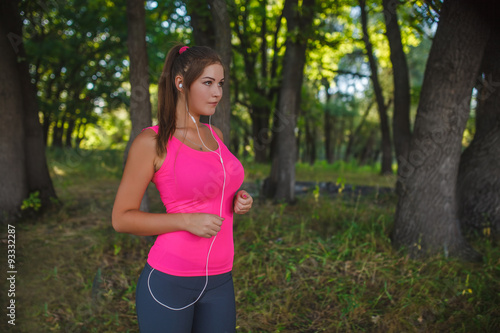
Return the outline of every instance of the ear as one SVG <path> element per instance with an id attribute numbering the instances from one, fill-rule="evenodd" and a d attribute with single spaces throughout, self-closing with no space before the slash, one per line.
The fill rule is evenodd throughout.
<path id="1" fill-rule="evenodd" d="M 182 92 L 184 87 L 183 84 L 183 77 L 179 75 L 178 74 L 175 78 L 174 83 L 175 81 L 175 85 L 178 91 Z"/>

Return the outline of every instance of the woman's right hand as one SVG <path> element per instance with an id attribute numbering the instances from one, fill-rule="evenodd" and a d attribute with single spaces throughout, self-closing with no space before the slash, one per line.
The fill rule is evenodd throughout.
<path id="1" fill-rule="evenodd" d="M 221 229 L 224 218 L 219 217 L 218 215 L 205 213 L 192 213 L 190 214 L 185 214 L 187 219 L 186 227 L 186 231 L 200 237 L 209 238 L 215 236 Z"/>

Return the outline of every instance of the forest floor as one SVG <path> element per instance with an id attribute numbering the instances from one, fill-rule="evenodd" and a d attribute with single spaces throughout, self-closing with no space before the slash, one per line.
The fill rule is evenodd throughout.
<path id="1" fill-rule="evenodd" d="M 473 237 L 469 241 L 484 256 L 481 263 L 470 263 L 437 256 L 423 260 L 412 260 L 403 253 L 393 251 L 389 237 L 397 198 L 391 187 L 395 178 L 382 177 L 369 170 L 332 170 L 328 175 L 325 166 L 319 166 L 317 173 L 299 165 L 297 173 L 299 192 L 297 203 L 293 205 L 277 204 L 259 198 L 249 214 L 235 216 L 235 260 L 233 272 L 237 306 L 237 332 L 500 332 L 500 248 L 492 239 Z M 111 226 L 111 210 L 118 185 L 121 166 L 121 154 L 105 152 L 82 153 L 54 152 L 49 154 L 51 173 L 62 205 L 38 218 L 28 218 L 16 224 L 17 279 L 16 284 L 16 327 L 8 325 L 5 316 L 0 323 L 0 332 L 138 332 L 135 310 L 135 285 L 151 245 L 147 238 L 116 233 Z M 248 189 L 258 189 L 262 173 L 268 168 L 249 165 L 246 182 Z M 152 211 L 160 212 L 163 208 L 153 184 L 148 189 Z M 320 175 L 324 172 L 323 182 L 309 175 Z"/>

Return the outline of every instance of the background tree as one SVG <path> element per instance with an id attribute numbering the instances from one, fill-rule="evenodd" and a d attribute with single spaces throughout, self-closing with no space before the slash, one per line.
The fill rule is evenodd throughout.
<path id="1" fill-rule="evenodd" d="M 468 245 L 461 232 L 457 217 L 456 184 L 463 132 L 468 118 L 471 93 L 490 31 L 480 4 L 462 0 L 444 2 L 439 23 L 427 64 L 414 131 L 410 146 L 409 160 L 405 167 L 398 170 L 398 176 L 402 186 L 396 211 L 394 228 L 391 237 L 393 243 L 396 248 L 406 248 L 412 256 L 417 256 L 436 253 L 472 259 L 477 259 L 477 254 Z"/>
<path id="2" fill-rule="evenodd" d="M 379 112 L 382 141 L 381 145 L 382 155 L 382 163 L 381 170 L 382 174 L 392 174 L 392 147 L 389 123 L 387 112 L 387 105 L 384 98 L 381 85 L 378 76 L 378 67 L 373 53 L 373 49 L 368 32 L 368 21 L 366 9 L 366 0 L 359 0 L 359 3 L 361 11 L 361 22 L 363 33 L 363 38 L 369 63 L 371 74 L 371 79 Z"/>
<path id="3" fill-rule="evenodd" d="M 124 161 L 126 161 L 131 144 L 137 135 L 145 128 L 151 126 L 151 107 L 149 89 L 149 72 L 148 59 L 146 45 L 145 5 L 144 0 L 127 0 L 127 9 L 128 37 L 127 41 L 130 57 L 130 82 L 131 86 L 130 109 L 130 116 L 132 123 L 132 127 L 129 141 L 126 148 L 124 156 Z M 149 200 L 148 202 L 147 191 L 141 203 L 141 210 L 145 211 L 149 211 Z"/>
<path id="4" fill-rule="evenodd" d="M 46 144 L 60 147 L 77 146 L 85 139 L 88 128 L 98 123 L 102 115 L 128 102 L 127 92 L 121 85 L 128 79 L 127 74 L 128 69 L 127 50 L 125 43 L 126 33 L 125 7 L 100 0 L 92 1 L 73 0 L 63 3 L 53 1 L 41 2 L 22 1 L 21 6 L 23 17 L 27 53 L 30 60 L 30 72 L 37 88 L 39 103 L 42 114 L 41 119 Z"/>
<path id="5" fill-rule="evenodd" d="M 226 145 L 230 146 L 230 129 L 231 107 L 230 101 L 231 83 L 231 72 L 232 52 L 230 18 L 226 2 L 225 0 L 209 0 L 211 15 L 212 13 L 212 22 L 215 33 L 215 49 L 222 58 L 224 69 L 225 67 L 224 88 L 224 92 L 221 100 L 218 105 L 217 110 L 213 117 L 213 123 L 221 129 L 224 139 Z"/>
<path id="6" fill-rule="evenodd" d="M 264 163 L 270 161 L 271 149 L 270 145 L 272 139 L 270 135 L 271 119 L 273 111 L 276 106 L 280 82 L 280 63 L 283 58 L 282 50 L 285 44 L 280 41 L 284 29 L 282 24 L 283 14 L 280 4 L 271 4 L 266 1 L 256 1 L 247 0 L 243 1 L 235 1 L 235 5 L 231 7 L 231 14 L 235 33 L 238 38 L 239 43 L 235 43 L 233 47 L 236 52 L 234 70 L 235 75 L 234 86 L 234 102 L 244 106 L 248 111 L 251 121 L 251 135 L 253 143 L 254 157 L 255 162 Z M 268 10 L 269 6 L 273 10 Z"/>
<path id="7" fill-rule="evenodd" d="M 278 126 L 274 126 L 277 133 L 277 151 L 273 159 L 269 184 L 268 195 L 272 195 L 276 201 L 294 202 L 295 198 L 294 188 L 295 184 L 295 165 L 297 148 L 295 138 L 296 119 L 300 102 L 300 93 L 302 85 L 304 67 L 306 59 L 306 52 L 314 15 L 314 0 L 305 0 L 300 7 L 297 0 L 286 0 L 283 13 L 287 21 L 288 35 L 283 67 L 283 77 L 280 94 L 278 113 Z"/>
<path id="8" fill-rule="evenodd" d="M 465 231 L 475 231 L 487 236 L 491 234 L 497 237 L 500 235 L 500 43 L 498 39 L 500 29 L 497 23 L 491 34 L 484 54 L 481 68 L 480 85 L 477 98 L 476 119 L 476 130 L 473 141 L 461 155 L 457 189 L 459 207 L 459 216 L 461 224 Z"/>
<path id="9" fill-rule="evenodd" d="M 406 57 L 401 39 L 401 35 L 398 20 L 397 8 L 398 4 L 398 0 L 383 0 L 382 2 L 384 9 L 384 15 L 386 26 L 386 33 L 390 48 L 390 57 L 393 71 L 394 93 L 394 109 L 392 126 L 396 158 L 400 156 L 407 158 L 409 144 L 411 136 L 410 123 L 410 87 L 408 67 Z"/>
<path id="10" fill-rule="evenodd" d="M 211 10 L 212 4 L 207 1 L 201 0 L 187 0 L 186 3 L 188 13 L 190 17 L 190 24 L 192 28 L 192 34 L 194 45 L 212 47 L 210 48 L 215 48 L 216 42 L 216 38 L 215 27 Z"/>
<path id="11" fill-rule="evenodd" d="M 27 176 L 25 170 L 25 158 L 24 149 L 25 143 L 23 117 L 23 94 L 19 74 L 17 68 L 17 55 L 9 38 L 21 38 L 12 32 L 12 24 L 7 23 L 12 20 L 12 14 L 18 15 L 16 11 L 17 2 L 2 2 L 0 9 L 0 47 L 2 51 L 0 55 L 0 71 L 2 75 L 0 82 L 0 101 L 1 105 L 0 122 L 0 174 L 1 179 L 0 202 L 0 217 L 4 222 L 13 219 L 13 215 L 19 212 L 22 200 L 26 198 L 28 193 Z"/>
<path id="12" fill-rule="evenodd" d="M 51 206 L 56 196 L 48 170 L 45 155 L 45 147 L 41 128 L 38 116 L 38 105 L 36 97 L 36 92 L 32 84 L 22 36 L 22 28 L 18 1 L 3 2 L 0 8 L 0 37 L 3 51 L 0 57 L 0 65 L 4 74 L 3 78 L 0 82 L 1 118 L 2 133 L 0 159 L 2 184 L 0 192 L 0 219 L 10 220 L 15 218 L 21 207 L 22 201 L 26 198 L 28 193 L 38 193 L 43 209 Z"/>

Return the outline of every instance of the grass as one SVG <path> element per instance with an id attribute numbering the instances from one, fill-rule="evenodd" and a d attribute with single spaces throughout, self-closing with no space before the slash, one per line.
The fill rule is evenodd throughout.
<path id="1" fill-rule="evenodd" d="M 489 239 L 471 239 L 472 244 L 484 255 L 483 263 L 466 263 L 437 256 L 423 261 L 416 261 L 392 250 L 389 238 L 396 201 L 394 194 L 372 195 L 363 197 L 341 196 L 331 197 L 310 193 L 293 205 L 274 205 L 267 201 L 257 200 L 250 214 L 235 217 L 235 260 L 233 273 L 236 291 L 238 332 L 496 332 L 500 329 L 500 248 Z M 121 153 L 112 151 L 74 152 L 51 151 L 50 167 L 58 194 L 64 205 L 38 219 L 21 221 L 16 225 L 17 263 L 16 300 L 18 315 L 15 329 L 8 327 L 4 331 L 5 319 L 0 323 L 1 332 L 138 332 L 135 314 L 135 285 L 151 245 L 144 237 L 116 233 L 111 227 L 110 216 L 121 168 Z M 316 181 L 311 175 L 327 175 L 327 165 L 306 172 L 300 165 L 297 169 L 297 179 Z M 372 171 L 348 170 L 358 180 L 369 178 L 375 185 L 381 178 Z M 152 211 L 162 211 L 162 205 L 153 186 L 149 186 Z M 264 172 L 264 166 L 247 167 L 248 182 L 256 182 L 258 172 Z"/>
<path id="2" fill-rule="evenodd" d="M 377 166 L 358 166 L 355 162 L 347 163 L 343 161 L 337 161 L 331 165 L 323 161 L 317 163 L 312 166 L 307 163 L 297 163 L 296 168 L 296 181 L 303 181 L 343 183 L 353 185 L 360 185 L 384 187 L 394 187 L 396 180 L 396 175 L 383 176 L 379 174 L 381 169 Z M 245 180 L 248 182 L 260 182 L 270 174 L 271 164 L 265 164 L 255 163 L 252 161 L 244 162 L 245 166 Z"/>

